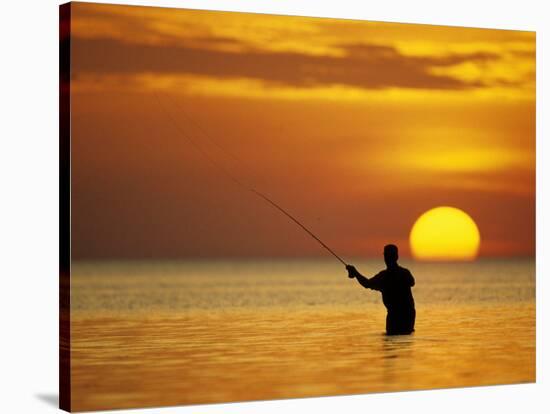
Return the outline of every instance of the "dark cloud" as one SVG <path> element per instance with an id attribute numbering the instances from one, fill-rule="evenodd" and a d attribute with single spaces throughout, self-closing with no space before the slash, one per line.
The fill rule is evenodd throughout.
<path id="1" fill-rule="evenodd" d="M 534 50 L 516 50 L 511 53 L 516 57 L 531 59 L 534 61 L 536 60 L 536 50 L 532 49 Z"/>
<path id="2" fill-rule="evenodd" d="M 203 38 L 191 45 L 185 44 L 164 46 L 125 43 L 114 39 L 95 39 L 73 38 L 73 73 L 117 74 L 150 72 L 164 74 L 184 74 L 203 75 L 222 79 L 235 78 L 248 78 L 297 87 L 307 87 L 333 85 L 344 85 L 367 89 L 379 89 L 392 87 L 430 89 L 464 89 L 485 86 L 479 82 L 470 82 L 449 76 L 433 74 L 431 68 L 452 66 L 464 62 L 483 63 L 500 58 L 496 54 L 487 53 L 453 54 L 442 56 L 405 56 L 391 46 L 367 44 L 340 45 L 345 52 L 345 57 L 311 55 L 294 52 L 274 52 L 262 50 L 249 50 L 239 52 L 231 51 L 213 50 L 211 46 L 221 43 L 239 46 L 236 39 L 216 39 L 212 42 L 205 42 Z"/>

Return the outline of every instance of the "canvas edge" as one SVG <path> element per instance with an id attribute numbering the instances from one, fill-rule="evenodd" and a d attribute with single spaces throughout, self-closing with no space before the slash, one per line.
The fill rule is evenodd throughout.
<path id="1" fill-rule="evenodd" d="M 71 412 L 71 356 L 70 295 L 70 264 L 71 260 L 70 243 L 70 171 L 71 125 L 70 118 L 71 110 L 70 87 L 71 39 L 71 3 L 59 5 L 59 408 Z"/>

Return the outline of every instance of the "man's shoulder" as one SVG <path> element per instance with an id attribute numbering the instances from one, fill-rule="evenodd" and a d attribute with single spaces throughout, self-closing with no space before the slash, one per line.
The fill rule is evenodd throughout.
<path id="1" fill-rule="evenodd" d="M 379 278 L 383 277 L 388 274 L 388 269 L 384 269 L 380 271 L 373 276 L 374 277 Z"/>
<path id="2" fill-rule="evenodd" d="M 406 275 L 411 275 L 413 274 L 409 271 L 410 270 L 401 266 L 398 266 L 397 268 L 399 273 Z"/>
<path id="3" fill-rule="evenodd" d="M 376 276 L 383 276 L 391 274 L 403 274 L 408 275 L 412 273 L 406 268 L 402 267 L 398 265 L 398 266 L 394 268 L 384 269 L 377 273 Z"/>

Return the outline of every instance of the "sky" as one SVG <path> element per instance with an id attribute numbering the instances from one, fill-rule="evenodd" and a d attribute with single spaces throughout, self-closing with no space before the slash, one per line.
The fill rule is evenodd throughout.
<path id="1" fill-rule="evenodd" d="M 379 257 L 385 243 L 396 243 L 403 257 L 410 256 L 409 235 L 416 218 L 437 205 L 460 208 L 474 219 L 481 235 L 480 257 L 535 256 L 535 32 L 528 32 L 160 8 L 72 3 L 71 39 L 72 259 L 129 259 L 325 257 L 328 253 L 291 221 L 231 178 L 262 191 L 290 212 L 343 257 Z"/>

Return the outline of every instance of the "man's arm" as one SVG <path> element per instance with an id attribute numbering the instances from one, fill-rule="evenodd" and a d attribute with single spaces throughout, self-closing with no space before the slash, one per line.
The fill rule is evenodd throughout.
<path id="1" fill-rule="evenodd" d="M 355 267 L 351 265 L 347 265 L 346 268 L 348 271 L 348 276 L 351 278 L 356 278 L 359 283 L 364 287 L 370 289 L 376 290 L 380 290 L 380 273 L 369 279 L 361 274 Z"/>

